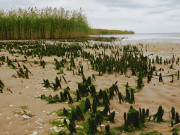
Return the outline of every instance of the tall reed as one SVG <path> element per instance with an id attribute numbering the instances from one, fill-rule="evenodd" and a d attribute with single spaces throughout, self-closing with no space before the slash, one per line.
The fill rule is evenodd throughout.
<path id="1" fill-rule="evenodd" d="M 80 37 L 84 37 L 88 35 L 90 31 L 90 28 L 87 21 L 86 17 L 80 12 L 70 11 L 66 11 L 62 8 L 58 9 L 56 8 L 46 8 L 39 10 L 35 7 L 35 8 L 22 9 L 20 8 L 17 10 L 11 10 L 6 12 L 2 10 L 0 10 L 0 39 L 6 40 L 13 39 L 52 39 L 65 38 Z"/>
<path id="2" fill-rule="evenodd" d="M 133 34 L 136 32 L 132 31 L 124 30 L 125 31 L 121 30 L 116 30 L 102 29 L 92 29 L 90 34 L 93 35 L 110 35 L 114 34 L 112 35 L 121 34 Z"/>

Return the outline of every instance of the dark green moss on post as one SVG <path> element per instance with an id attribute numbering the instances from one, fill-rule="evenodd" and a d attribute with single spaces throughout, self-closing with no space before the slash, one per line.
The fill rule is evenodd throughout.
<path id="1" fill-rule="evenodd" d="M 135 128 L 139 128 L 139 112 L 131 106 L 127 114 L 127 125 L 128 125 L 132 124 Z"/>
<path id="2" fill-rule="evenodd" d="M 176 124 L 180 123 L 179 117 L 179 113 L 176 112 L 175 124 Z"/>
<path id="3" fill-rule="evenodd" d="M 110 133 L 110 127 L 111 126 L 107 125 L 105 127 L 106 134 L 109 135 Z"/>
<path id="4" fill-rule="evenodd" d="M 153 120 L 158 122 L 162 122 L 163 121 L 162 116 L 163 118 L 164 110 L 163 111 L 162 106 L 159 106 L 157 113 L 153 116 Z"/>
<path id="5" fill-rule="evenodd" d="M 4 86 L 5 86 L 3 82 L 0 80 L 0 92 L 3 93 Z"/>
<path id="6" fill-rule="evenodd" d="M 176 108 L 172 107 L 171 112 L 171 119 L 174 120 L 175 120 L 175 109 Z"/>
<path id="7" fill-rule="evenodd" d="M 89 98 L 86 98 L 85 105 L 85 110 L 83 111 L 87 112 L 90 108 L 91 111 L 91 104 Z"/>

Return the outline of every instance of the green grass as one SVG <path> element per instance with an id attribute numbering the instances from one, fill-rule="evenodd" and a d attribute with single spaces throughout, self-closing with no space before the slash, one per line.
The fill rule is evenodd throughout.
<path id="1" fill-rule="evenodd" d="M 178 133 L 180 131 L 180 127 L 178 127 L 172 130 L 173 133 Z"/>
<path id="2" fill-rule="evenodd" d="M 47 115 L 50 115 L 57 112 L 55 111 L 51 111 L 53 112 L 47 113 Z"/>
<path id="3" fill-rule="evenodd" d="M 152 131 L 152 132 L 141 133 L 140 135 L 162 135 L 162 133 L 156 131 Z"/>
<path id="4" fill-rule="evenodd" d="M 120 30 L 116 30 L 102 29 L 92 29 L 91 31 L 91 35 L 110 35 L 114 34 L 112 35 L 119 34 L 134 34 L 135 32 L 134 31 L 130 31 L 124 30 L 125 31 Z"/>
<path id="5" fill-rule="evenodd" d="M 145 129 L 143 128 L 148 128 L 148 126 L 144 124 L 142 124 L 141 123 L 140 128 L 136 128 L 132 127 L 128 129 L 130 130 L 127 131 L 124 131 L 124 125 L 111 128 L 110 130 L 112 135 L 116 135 L 122 133 L 132 134 L 132 135 L 136 132 L 138 131 L 142 131 Z"/>
<path id="6" fill-rule="evenodd" d="M 63 42 L 87 42 L 91 40 L 96 41 L 100 41 L 111 42 L 116 40 L 118 38 L 114 37 L 78 37 L 76 38 L 64 38 L 58 39 L 58 41 Z"/>
<path id="7" fill-rule="evenodd" d="M 98 75 L 100 74 L 93 74 L 96 76 L 103 76 L 103 74 Z"/>
<path id="8" fill-rule="evenodd" d="M 63 122 L 59 120 L 52 120 L 54 121 L 49 121 L 50 124 L 56 126 L 60 127 L 64 127 L 65 126 Z"/>
<path id="9" fill-rule="evenodd" d="M 136 93 L 139 93 L 142 89 L 137 88 L 133 91 Z"/>
<path id="10" fill-rule="evenodd" d="M 14 112 L 14 114 L 23 115 L 30 116 L 28 117 L 32 117 L 35 116 L 31 114 L 24 110 L 20 112 Z"/>
<path id="11" fill-rule="evenodd" d="M 50 135 L 67 135 L 67 133 L 62 131 L 61 131 L 57 133 L 50 133 Z"/>
<path id="12" fill-rule="evenodd" d="M 87 121 L 83 122 L 79 125 L 83 127 L 84 128 L 78 128 L 78 133 L 76 134 L 81 135 L 89 134 L 88 133 L 88 127 L 89 129 L 88 122 Z"/>
<path id="13" fill-rule="evenodd" d="M 20 106 L 21 109 L 28 109 L 28 106 Z"/>
<path id="14" fill-rule="evenodd" d="M 58 116 L 64 116 L 63 111 L 63 109 L 60 109 L 56 112 Z"/>
<path id="15" fill-rule="evenodd" d="M 70 91 L 70 94 L 72 94 L 76 96 L 76 91 Z M 73 99 L 73 101 L 77 101 L 75 100 Z"/>
<path id="16" fill-rule="evenodd" d="M 80 104 L 79 105 L 80 108 L 83 112 L 85 109 L 85 105 L 86 101 L 85 100 L 81 100 Z"/>

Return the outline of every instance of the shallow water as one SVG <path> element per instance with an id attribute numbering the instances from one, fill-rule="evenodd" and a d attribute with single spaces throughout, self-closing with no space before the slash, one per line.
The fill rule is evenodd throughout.
<path id="1" fill-rule="evenodd" d="M 137 34 L 133 34 L 127 35 L 129 34 L 115 35 L 100 35 L 100 37 L 114 37 L 125 38 L 122 40 L 122 44 L 141 43 L 156 43 L 160 42 L 173 43 L 180 43 L 180 33 L 135 33 Z"/>

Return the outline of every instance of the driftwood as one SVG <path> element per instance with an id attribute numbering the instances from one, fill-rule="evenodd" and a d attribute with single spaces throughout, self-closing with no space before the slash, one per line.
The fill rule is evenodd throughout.
<path id="1" fill-rule="evenodd" d="M 62 76 L 63 78 L 67 85 L 67 82 L 63 74 Z"/>
<path id="2" fill-rule="evenodd" d="M 12 89 L 7 88 L 7 89 L 10 93 L 14 93 L 10 90 Z"/>
<path id="3" fill-rule="evenodd" d="M 15 75 L 12 75 L 12 77 L 17 78 Z"/>
<path id="4" fill-rule="evenodd" d="M 170 128 L 171 131 L 178 127 L 180 127 L 180 123 L 177 124 Z"/>

